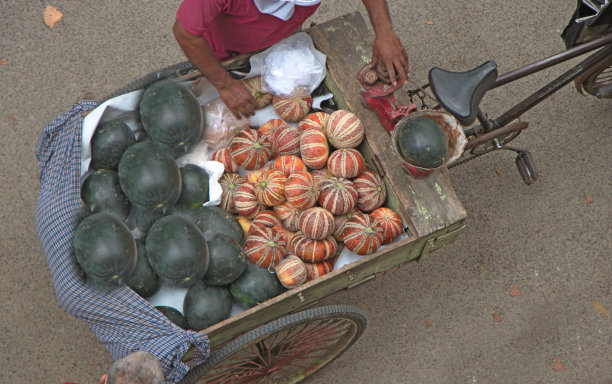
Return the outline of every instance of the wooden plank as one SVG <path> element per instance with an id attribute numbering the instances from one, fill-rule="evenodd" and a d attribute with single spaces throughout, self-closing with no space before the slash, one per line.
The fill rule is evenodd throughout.
<path id="1" fill-rule="evenodd" d="M 409 238 L 389 244 L 382 250 L 374 254 L 362 257 L 356 261 L 306 284 L 288 291 L 280 295 L 210 327 L 202 331 L 207 334 L 212 345 L 216 348 L 229 341 L 271 321 L 295 311 L 300 310 L 344 289 L 356 286 L 373 278 L 396 268 L 408 262 L 417 260 L 421 255 L 429 240 L 433 239 L 434 245 L 437 238 L 445 238 L 445 242 L 439 244 L 444 245 L 452 241 L 463 228 L 463 223 L 459 222 L 438 232 L 422 238 Z"/>
<path id="2" fill-rule="evenodd" d="M 360 93 L 362 89 L 356 75 L 371 58 L 372 37 L 368 31 L 363 17 L 358 13 L 352 13 L 316 26 L 306 31 L 312 38 L 316 47 L 327 55 L 328 76 L 337 88 L 337 92 L 342 96 L 344 104 L 363 121 L 366 131 L 366 139 L 370 148 L 378 157 L 384 169 L 386 183 L 395 191 L 402 208 L 407 214 L 418 236 L 425 236 L 466 218 L 466 212 L 456 195 L 446 168 L 435 171 L 426 179 L 415 179 L 405 173 L 399 159 L 394 157 L 389 136 L 374 113 L 365 108 Z M 402 103 L 407 103 L 405 92 L 396 91 L 395 97 Z"/>
<path id="3" fill-rule="evenodd" d="M 401 171 L 401 164 L 389 153 L 390 139 L 375 115 L 364 108 L 361 103 L 360 89 L 355 74 L 369 59 L 369 51 L 364 42 L 370 38 L 361 15 L 352 14 L 315 27 L 309 32 L 318 48 L 328 56 L 328 77 L 325 81 L 334 94 L 337 102 L 343 107 L 351 110 L 362 119 L 366 128 L 367 139 L 360 148 L 370 167 L 375 168 L 381 167 L 389 193 L 385 204 L 397 211 L 408 225 L 406 231 L 408 238 L 390 244 L 372 255 L 366 256 L 329 274 L 291 290 L 204 330 L 214 348 L 284 315 L 303 309 L 341 290 L 352 287 L 427 255 L 432 251 L 453 241 L 464 226 L 465 212 L 456 197 L 446 170 L 437 172 L 426 180 L 412 180 Z"/>

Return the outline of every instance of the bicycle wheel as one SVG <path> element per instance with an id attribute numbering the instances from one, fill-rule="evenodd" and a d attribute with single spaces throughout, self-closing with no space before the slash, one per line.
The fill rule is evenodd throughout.
<path id="1" fill-rule="evenodd" d="M 238 384 L 247 383 L 297 383 L 333 360 L 350 347 L 362 334 L 366 325 L 366 319 L 358 309 L 348 306 L 326 306 L 307 310 L 278 319 L 247 333 L 231 342 L 212 354 L 206 362 L 191 369 L 179 384 L 207 383 L 211 384 L 226 383 Z"/>
<path id="2" fill-rule="evenodd" d="M 584 79 L 581 84 L 582 88 L 587 92 L 592 95 L 597 95 L 597 91 L 601 88 L 610 84 L 612 84 L 612 56 L 601 66 L 596 67 L 593 72 L 588 74 Z"/>
<path id="3" fill-rule="evenodd" d="M 519 135 L 521 131 L 510 132 L 504 135 L 501 135 L 492 140 L 478 145 L 473 148 L 470 153 L 477 156 L 485 154 L 494 150 L 501 146 L 506 144 L 513 140 Z"/>

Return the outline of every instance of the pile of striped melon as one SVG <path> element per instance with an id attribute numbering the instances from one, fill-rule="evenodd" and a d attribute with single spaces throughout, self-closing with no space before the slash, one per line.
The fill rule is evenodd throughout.
<path id="1" fill-rule="evenodd" d="M 356 148 L 364 139 L 364 126 L 357 116 L 344 109 L 332 113 L 318 112 L 311 113 L 312 98 L 308 96 L 278 97 L 261 93 L 258 77 L 244 81 L 247 87 L 256 98 L 259 109 L 271 103 L 281 119 L 270 120 L 257 129 L 245 129 L 236 133 L 228 146 L 215 152 L 211 158 L 222 163 L 226 169 L 220 180 L 223 190 L 221 207 L 238 215 L 247 236 L 244 246 L 245 254 L 252 263 L 263 268 L 273 267 L 285 287 L 291 288 L 332 271 L 334 259 L 342 244 L 357 255 L 373 254 L 381 245 L 395 240 L 402 231 L 402 221 L 397 213 L 383 206 L 386 196 L 385 184 L 378 174 L 368 169 L 365 159 Z"/>

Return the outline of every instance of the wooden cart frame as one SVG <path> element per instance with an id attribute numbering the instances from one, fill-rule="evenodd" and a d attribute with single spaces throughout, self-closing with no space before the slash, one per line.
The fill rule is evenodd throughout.
<path id="1" fill-rule="evenodd" d="M 340 109 L 348 109 L 360 118 L 366 128 L 366 136 L 359 149 L 366 159 L 370 168 L 383 177 L 387 190 L 386 206 L 399 213 L 405 225 L 404 230 L 408 237 L 390 244 L 372 255 L 365 256 L 354 262 L 297 288 L 293 289 L 204 330 L 210 340 L 214 355 L 221 347 L 254 330 L 285 316 L 294 315 L 339 291 L 352 288 L 397 268 L 410 261 L 423 262 L 432 251 L 452 243 L 464 227 L 466 213 L 452 186 L 448 170 L 444 168 L 435 171 L 425 179 L 415 179 L 406 174 L 399 159 L 394 157 L 390 137 L 376 116 L 362 104 L 361 87 L 356 75 L 371 58 L 372 37 L 362 16 L 358 13 L 351 13 L 339 18 L 312 27 L 304 31 L 310 35 L 317 49 L 327 55 L 327 75 L 324 82 L 334 95 L 334 99 Z M 153 82 L 165 78 L 173 78 L 181 80 L 193 80 L 203 75 L 187 62 L 152 74 L 116 92 L 108 98 L 144 87 Z M 224 66 L 229 70 L 241 67 L 248 60 L 248 56 L 240 56 L 225 62 Z M 397 92 L 396 97 L 400 103 L 408 104 L 406 93 Z M 306 372 L 305 376 L 337 357 L 341 351 L 322 364 Z M 195 382 L 194 375 L 188 375 L 183 382 Z M 189 362 L 191 357 L 188 351 L 183 360 Z M 351 342 L 344 345 L 344 350 L 350 346 Z"/>

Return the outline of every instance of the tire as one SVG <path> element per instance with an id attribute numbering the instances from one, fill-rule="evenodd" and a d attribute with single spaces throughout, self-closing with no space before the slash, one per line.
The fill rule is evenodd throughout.
<path id="1" fill-rule="evenodd" d="M 581 85 L 584 90 L 589 94 L 597 96 L 599 89 L 605 86 L 612 84 L 612 57 L 611 57 L 603 63 L 603 65 L 597 67 L 593 72 L 588 74 L 582 82 Z"/>
<path id="2" fill-rule="evenodd" d="M 338 305 L 314 308 L 281 318 L 264 325 L 237 338 L 211 354 L 206 362 L 191 369 L 179 384 L 228 383 L 297 383 L 335 359 L 351 346 L 362 335 L 366 325 L 366 317 L 355 307 Z"/>

